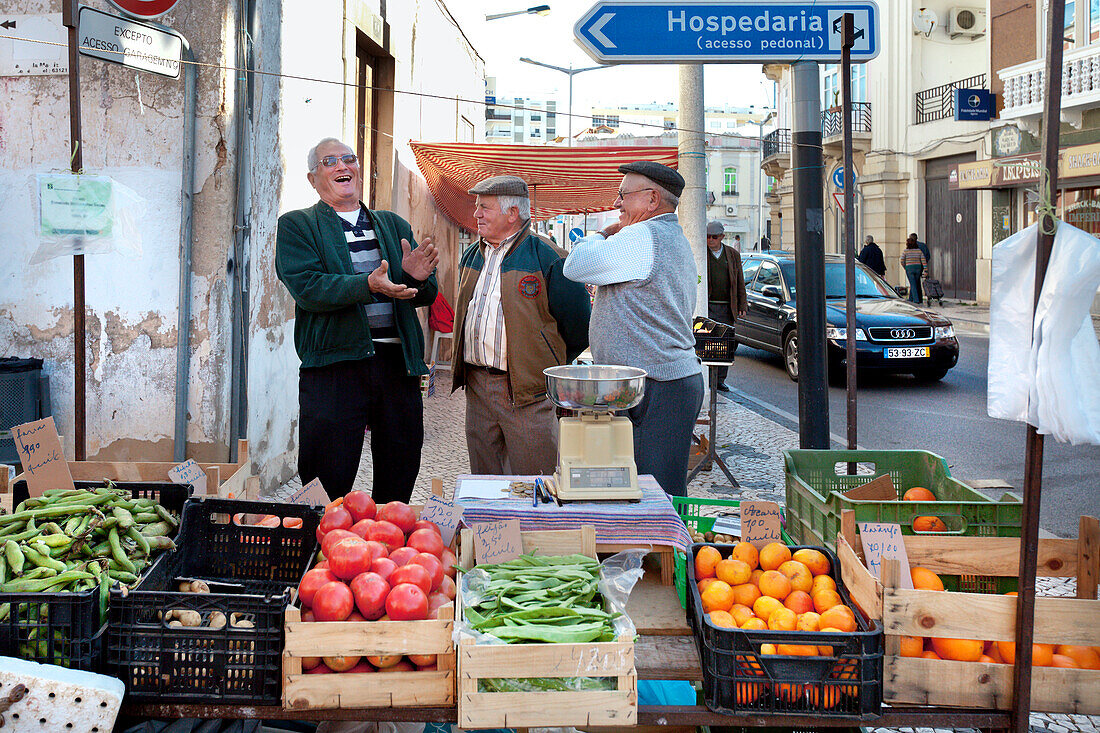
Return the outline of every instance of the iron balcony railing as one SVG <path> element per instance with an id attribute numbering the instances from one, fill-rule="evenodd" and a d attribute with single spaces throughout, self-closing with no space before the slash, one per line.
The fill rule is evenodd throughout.
<path id="1" fill-rule="evenodd" d="M 917 92 L 915 96 L 915 118 L 916 124 L 920 124 L 946 118 L 953 118 L 955 113 L 955 89 L 986 89 L 986 74 L 979 74 L 964 79 Z"/>
<path id="2" fill-rule="evenodd" d="M 821 116 L 822 122 L 822 134 L 823 138 L 839 137 L 843 135 L 843 113 L 841 107 L 835 107 L 823 112 Z M 852 102 L 852 133 L 871 133 L 871 104 L 867 102 Z"/>
<path id="3" fill-rule="evenodd" d="M 790 129 L 782 128 L 772 131 L 763 137 L 762 152 L 762 159 L 766 160 L 771 157 L 781 154 L 790 154 L 791 146 Z"/>

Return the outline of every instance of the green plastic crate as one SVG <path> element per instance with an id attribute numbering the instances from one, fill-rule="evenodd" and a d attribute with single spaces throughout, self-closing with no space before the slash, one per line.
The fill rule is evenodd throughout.
<path id="1" fill-rule="evenodd" d="M 898 523 L 904 535 L 918 534 L 911 529 L 912 520 L 918 516 L 936 516 L 944 521 L 948 531 L 922 534 L 1015 537 L 1021 536 L 1022 504 L 1008 493 L 999 501 L 994 501 L 951 476 L 945 459 L 930 452 L 915 450 L 887 451 L 859 450 L 785 450 L 787 531 L 799 543 L 832 546 L 840 530 L 842 511 L 854 510 L 857 522 L 875 522 Z M 889 473 L 899 498 L 894 501 L 848 499 L 843 492 Z M 938 500 L 934 502 L 913 502 L 900 500 L 906 490 L 920 485 L 933 492 Z M 874 473 L 853 475 L 847 473 L 848 462 L 872 465 Z"/>
<path id="2" fill-rule="evenodd" d="M 673 496 L 670 497 L 674 507 L 689 530 L 694 529 L 700 532 L 706 532 L 711 530 L 716 518 L 711 516 L 703 516 L 701 512 L 702 507 L 708 507 L 739 508 L 740 500 L 705 499 Z M 674 575 L 674 581 L 682 608 L 686 608 L 686 584 L 687 580 L 686 563 L 686 555 L 677 550 L 675 554 Z M 785 529 L 781 529 L 781 539 L 788 545 L 796 544 L 787 533 Z"/>

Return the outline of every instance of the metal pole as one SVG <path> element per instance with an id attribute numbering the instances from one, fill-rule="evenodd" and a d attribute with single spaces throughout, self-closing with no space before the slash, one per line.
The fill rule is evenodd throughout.
<path id="1" fill-rule="evenodd" d="M 173 459 L 180 462 L 186 459 L 187 405 L 189 397 L 190 332 L 192 290 L 191 285 L 195 158 L 196 70 L 193 53 L 189 45 L 184 42 L 184 85 L 183 154 L 181 196 L 182 215 L 180 236 L 179 307 L 177 331 L 176 392 Z"/>
<path id="2" fill-rule="evenodd" d="M 847 448 L 854 451 L 857 446 L 857 365 L 856 340 L 855 248 L 854 183 L 852 137 L 851 49 L 854 44 L 854 15 L 846 12 L 843 16 L 841 80 L 843 101 L 844 231 L 846 310 L 847 419 Z M 849 464 L 849 472 L 855 474 L 855 464 Z"/>
<path id="3" fill-rule="evenodd" d="M 74 428 L 75 461 L 86 461 L 86 367 L 85 278 L 83 254 L 76 254 L 73 261 L 74 287 Z M 75 175 L 83 170 L 82 157 L 81 108 L 79 74 L 78 0 L 66 0 L 63 4 L 63 23 L 68 29 L 69 92 L 71 153 L 71 170 Z"/>
<path id="4" fill-rule="evenodd" d="M 679 71 L 679 119 L 678 148 L 679 170 L 686 183 L 678 208 L 679 222 L 692 249 L 697 270 L 700 275 L 697 292 L 696 315 L 707 315 L 708 296 L 707 287 L 707 252 L 705 232 L 706 222 L 706 194 L 704 160 L 704 144 L 703 67 L 699 65 L 681 65 Z"/>
<path id="5" fill-rule="evenodd" d="M 797 315 L 798 330 L 793 349 L 797 351 L 799 402 L 800 447 L 804 449 L 828 449 L 830 443 L 826 364 L 825 322 L 822 143 L 818 62 L 802 61 L 792 64 L 793 98 L 793 118 L 791 138 L 794 199 L 794 241 L 796 257 Z M 789 345 L 784 343 L 785 359 Z"/>
<path id="6" fill-rule="evenodd" d="M 1029 728 L 1032 670 L 1032 651 L 1035 602 L 1035 586 L 1041 498 L 1044 438 L 1034 425 L 1027 426 L 1024 486 L 1023 519 L 1019 558 L 1019 582 L 1016 613 L 1016 659 L 1013 682 L 1013 730 L 1017 733 L 1027 733 Z M 1059 137 L 1062 77 L 1065 0 L 1051 0 L 1047 20 L 1044 128 L 1041 152 L 1040 200 L 1049 195 L 1049 204 L 1053 205 L 1058 185 Z M 1037 307 L 1054 243 L 1054 233 L 1057 222 L 1051 209 L 1043 209 L 1039 212 L 1039 232 L 1036 255 L 1034 295 L 1034 307 Z"/>
<path id="7" fill-rule="evenodd" d="M 571 67 L 568 73 L 568 109 L 567 113 L 568 119 L 568 138 L 567 147 L 572 147 L 573 142 L 572 127 L 572 110 L 573 88 L 573 80 L 574 74 Z"/>

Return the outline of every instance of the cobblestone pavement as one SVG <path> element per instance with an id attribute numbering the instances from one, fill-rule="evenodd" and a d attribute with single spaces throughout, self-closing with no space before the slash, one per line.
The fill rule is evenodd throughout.
<path id="1" fill-rule="evenodd" d="M 798 447 L 798 433 L 780 419 L 774 420 L 758 408 L 750 409 L 720 393 L 718 398 L 716 438 L 717 453 L 730 469 L 740 486 L 735 489 L 717 466 L 699 473 L 689 485 L 689 495 L 700 498 L 769 500 L 784 504 L 785 477 L 782 451 Z M 451 393 L 450 372 L 437 371 L 434 395 L 424 399 L 425 439 L 420 474 L 413 492 L 413 503 L 423 502 L 431 493 L 431 478 L 442 479 L 446 495 L 452 495 L 456 477 L 470 472 L 464 432 L 465 400 L 463 391 Z M 1036 733 L 1100 733 L 1100 716 L 1032 714 L 1031 730 Z M 1038 579 L 1037 588 L 1042 595 L 1074 595 L 1075 583 L 1059 579 Z M 370 490 L 373 456 L 365 448 L 353 488 Z M 988 321 L 988 310 L 977 306 L 960 306 L 948 303 L 943 309 L 970 308 L 964 312 L 974 320 L 967 322 L 975 328 Z M 296 478 L 271 494 L 272 498 L 284 498 L 301 485 Z M 925 728 L 901 729 L 866 728 L 874 733 L 890 733 L 895 730 L 911 733 L 939 733 Z M 708 434 L 709 427 L 699 425 L 696 434 Z"/>

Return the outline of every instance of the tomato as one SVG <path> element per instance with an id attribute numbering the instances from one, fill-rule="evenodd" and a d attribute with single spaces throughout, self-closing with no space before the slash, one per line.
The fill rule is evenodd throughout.
<path id="1" fill-rule="evenodd" d="M 380 673 L 387 672 L 405 672 L 416 671 L 415 665 L 403 660 L 395 664 L 378 670 Z"/>
<path id="2" fill-rule="evenodd" d="M 457 577 L 457 572 L 456 567 L 457 563 L 457 559 L 454 553 L 445 548 L 440 556 L 443 563 L 445 575 L 453 579 Z"/>
<path id="3" fill-rule="evenodd" d="M 345 621 L 350 622 L 363 622 L 368 621 L 357 610 L 353 610 Z M 354 590 L 353 595 L 354 597 Z"/>
<path id="4" fill-rule="evenodd" d="M 325 664 L 319 663 L 318 665 L 312 668 L 305 670 L 305 674 L 327 674 L 333 672 Z"/>
<path id="5" fill-rule="evenodd" d="M 420 565 L 416 564 L 407 564 L 397 568 L 391 575 L 388 581 L 393 586 L 405 583 L 410 583 L 418 587 L 425 595 L 431 591 L 431 575 L 427 569 Z"/>
<path id="6" fill-rule="evenodd" d="M 396 563 L 388 557 L 383 557 L 374 561 L 371 566 L 370 570 L 388 581 L 388 578 L 397 567 Z"/>
<path id="7" fill-rule="evenodd" d="M 349 581 L 357 575 L 363 572 L 369 571 L 372 562 L 376 558 L 367 542 L 357 537 L 340 539 L 331 549 L 331 556 L 329 557 L 330 569 L 341 580 Z"/>
<path id="8" fill-rule="evenodd" d="M 395 525 L 405 534 L 411 533 L 417 520 L 416 514 L 407 503 L 397 501 L 392 501 L 379 507 L 376 518 L 390 522 Z"/>
<path id="9" fill-rule="evenodd" d="M 374 519 L 376 512 L 376 505 L 373 499 L 369 493 L 364 491 L 357 490 L 349 492 L 345 497 L 343 506 L 351 515 L 354 522 L 358 522 L 364 519 Z"/>
<path id="10" fill-rule="evenodd" d="M 406 545 L 419 551 L 433 555 L 437 558 L 441 558 L 444 548 L 441 536 L 439 533 L 430 529 L 420 529 L 413 532 L 406 541 Z"/>
<path id="11" fill-rule="evenodd" d="M 315 595 L 318 589 L 327 583 L 338 580 L 332 570 L 325 568 L 314 568 L 305 573 L 298 587 L 298 595 L 304 605 L 308 607 L 313 605 Z"/>
<path id="12" fill-rule="evenodd" d="M 407 660 L 418 667 L 436 664 L 436 655 L 415 655 L 411 654 L 407 656 Z"/>
<path id="13" fill-rule="evenodd" d="M 380 575 L 373 572 L 365 572 L 353 578 L 350 587 L 354 597 L 356 607 L 366 620 L 378 620 L 385 612 L 385 602 L 390 590 L 390 584 Z"/>
<path id="14" fill-rule="evenodd" d="M 429 520 L 420 519 L 415 522 L 413 526 L 413 532 L 422 529 L 429 529 L 441 535 L 441 531 L 438 525 Z"/>
<path id="15" fill-rule="evenodd" d="M 397 655 L 368 656 L 367 658 L 370 663 L 377 668 L 381 669 L 392 666 L 400 662 L 403 657 L 399 654 Z"/>
<path id="16" fill-rule="evenodd" d="M 354 608 L 354 598 L 352 592 L 345 583 L 337 580 L 327 583 L 317 590 L 314 599 L 313 610 L 316 620 L 320 622 L 339 621 L 345 621 Z"/>
<path id="17" fill-rule="evenodd" d="M 349 670 L 359 664 L 361 658 L 357 656 L 341 656 L 339 657 L 324 657 L 324 662 L 333 672 L 344 672 Z"/>
<path id="18" fill-rule="evenodd" d="M 453 600 L 457 594 L 457 588 L 454 580 L 447 576 L 445 576 L 438 590 L 449 598 Z"/>
<path id="19" fill-rule="evenodd" d="M 421 588 L 410 583 L 402 583 L 393 586 L 386 600 L 386 609 L 388 617 L 392 620 L 404 621 L 415 620 L 425 620 L 428 616 L 428 597 Z"/>
<path id="20" fill-rule="evenodd" d="M 437 610 L 451 603 L 453 599 L 440 592 L 433 592 L 428 597 L 428 614 L 429 618 L 438 618 Z"/>
<path id="21" fill-rule="evenodd" d="M 439 589 L 442 582 L 445 577 L 442 564 L 438 557 L 432 554 L 425 552 L 420 552 L 409 561 L 409 564 L 415 564 L 423 567 L 429 572 L 431 583 L 429 592 Z"/>
<path id="22" fill-rule="evenodd" d="M 388 553 L 403 546 L 405 537 L 401 529 L 396 525 L 387 521 L 378 521 L 368 529 L 368 539 L 380 542 L 386 546 Z"/>
<path id="23" fill-rule="evenodd" d="M 317 562 L 314 566 L 315 569 L 327 569 L 329 566 L 327 559 Z"/>
<path id="24" fill-rule="evenodd" d="M 301 613 L 301 618 L 302 622 L 315 622 L 316 619 L 311 609 L 304 607 Z"/>
<path id="25" fill-rule="evenodd" d="M 361 519 L 352 526 L 350 531 L 361 537 L 362 539 L 367 540 L 368 538 L 369 528 L 375 524 L 375 520 L 371 519 Z"/>
<path id="26" fill-rule="evenodd" d="M 418 666 L 416 671 L 437 671 L 437 665 L 435 664 L 430 665 Z"/>
<path id="27" fill-rule="evenodd" d="M 398 567 L 406 565 L 411 559 L 421 552 L 415 548 L 409 547 L 400 547 L 390 552 L 389 557 Z"/>
<path id="28" fill-rule="evenodd" d="M 322 553 L 331 564 L 331 550 L 332 546 L 342 539 L 349 538 L 355 538 L 362 539 L 356 534 L 348 530 L 337 529 L 327 533 L 321 543 L 321 547 Z"/>
<path id="29" fill-rule="evenodd" d="M 322 659 L 319 657 L 303 657 L 301 660 L 303 670 L 308 671 L 315 668 L 322 663 Z"/>
<path id="30" fill-rule="evenodd" d="M 366 660 L 361 660 L 359 663 L 347 671 L 347 673 L 372 673 L 377 670 Z"/>
<path id="31" fill-rule="evenodd" d="M 351 514 L 347 510 L 340 507 L 335 507 L 326 511 L 323 515 L 317 530 L 323 535 L 335 529 L 350 529 L 353 523 Z"/>

